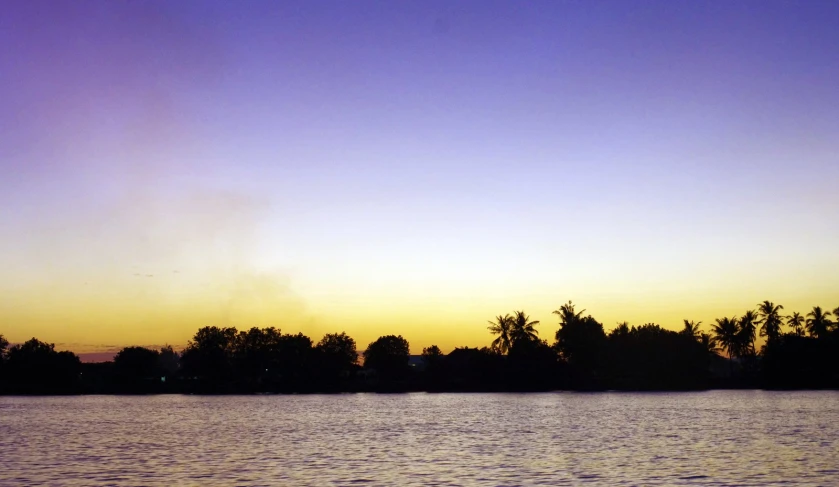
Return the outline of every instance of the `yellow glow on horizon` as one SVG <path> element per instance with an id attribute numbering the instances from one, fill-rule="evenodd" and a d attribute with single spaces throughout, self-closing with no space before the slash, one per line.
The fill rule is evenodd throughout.
<path id="1" fill-rule="evenodd" d="M 463 288 L 459 293 L 442 285 L 440 290 L 407 285 L 377 296 L 378 289 L 348 289 L 306 294 L 293 293 L 283 280 L 268 274 L 226 274 L 218 272 L 191 278 L 177 274 L 148 277 L 141 275 L 115 281 L 91 279 L 79 286 L 55 281 L 49 286 L 37 285 L 4 293 L 2 312 L 3 334 L 14 343 L 34 336 L 79 352 L 109 350 L 130 345 L 184 345 L 199 327 L 210 325 L 244 328 L 274 326 L 287 333 L 302 332 L 316 342 L 326 333 L 344 331 L 354 338 L 360 351 L 379 336 L 387 334 L 403 335 L 411 343 L 412 353 L 420 353 L 423 348 L 436 343 L 446 352 L 458 346 L 487 346 L 492 339 L 485 326 L 492 317 L 522 308 L 541 324 L 537 327 L 541 337 L 550 343 L 559 324 L 551 312 L 569 299 L 601 322 L 607 331 L 623 320 L 635 325 L 653 322 L 671 329 L 680 329 L 683 319 L 700 320 L 707 331 L 715 318 L 739 315 L 765 298 L 784 305 L 786 314 L 795 311 L 806 313 L 816 304 L 832 310 L 838 303 L 833 292 L 839 284 L 836 278 L 826 278 L 819 285 L 797 286 L 790 281 L 765 282 L 746 292 L 731 284 L 703 288 L 686 285 L 642 284 L 633 289 L 615 284 L 581 288 L 575 293 L 558 286 L 553 290 L 529 291 L 529 286 L 491 285 L 484 289 Z"/>

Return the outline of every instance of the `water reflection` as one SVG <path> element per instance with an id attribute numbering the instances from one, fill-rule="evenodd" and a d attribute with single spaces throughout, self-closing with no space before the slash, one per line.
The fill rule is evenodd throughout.
<path id="1" fill-rule="evenodd" d="M 808 392 L 716 391 L 686 394 L 442 394 L 221 397 L 183 396 L 122 397 L 112 396 L 0 398 L 0 484 L 7 485 L 575 485 L 767 485 L 773 483 L 839 485 L 839 430 L 839 392 Z"/>

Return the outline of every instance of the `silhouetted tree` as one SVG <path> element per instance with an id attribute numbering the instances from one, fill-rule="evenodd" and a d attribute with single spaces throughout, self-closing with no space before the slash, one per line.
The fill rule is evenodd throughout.
<path id="1" fill-rule="evenodd" d="M 578 312 L 575 311 L 575 306 L 570 300 L 568 303 L 564 304 L 551 313 L 559 316 L 560 326 L 571 325 L 578 323 L 583 319 L 582 315 L 586 310 L 582 310 Z"/>
<path id="2" fill-rule="evenodd" d="M 613 335 L 628 335 L 630 332 L 629 322 L 625 321 L 624 322 L 618 323 L 617 327 L 609 334 Z"/>
<path id="3" fill-rule="evenodd" d="M 700 333 L 699 342 L 706 351 L 710 354 L 716 354 L 718 351 L 718 349 L 715 338 L 711 334 L 702 332 L 704 333 Z"/>
<path id="4" fill-rule="evenodd" d="M 558 381 L 558 357 L 556 351 L 543 340 L 531 337 L 515 340 L 507 358 L 508 371 L 507 382 L 507 389 L 523 391 L 547 390 L 556 389 Z"/>
<path id="5" fill-rule="evenodd" d="M 183 368 L 183 372 L 186 377 L 197 378 L 201 381 L 201 388 L 214 390 L 225 389 L 229 384 L 232 371 L 232 359 L 237 337 L 237 330 L 231 327 L 221 328 L 213 326 L 200 328 L 188 343 L 181 356 L 181 364 Z"/>
<path id="6" fill-rule="evenodd" d="M 62 393 L 77 392 L 79 385 L 79 375 L 81 364 L 78 356 L 68 351 L 56 351 L 53 344 L 46 343 L 33 338 L 24 343 L 13 346 L 7 351 L 7 363 L 9 380 L 12 391 L 20 393 Z"/>
<path id="7" fill-rule="evenodd" d="M 497 349 L 486 347 L 480 349 L 476 348 L 463 347 L 456 348 L 445 357 L 445 374 L 443 381 L 442 389 L 454 391 L 493 391 L 502 389 L 499 380 L 503 375 L 505 357 Z"/>
<path id="8" fill-rule="evenodd" d="M 162 374 L 168 378 L 174 377 L 176 374 L 179 368 L 180 355 L 174 351 L 173 347 L 169 345 L 164 345 L 159 352 L 159 366 Z"/>
<path id="9" fill-rule="evenodd" d="M 768 388 L 797 389 L 839 388 L 839 342 L 828 337 L 823 339 L 801 336 L 795 333 L 782 334 L 777 340 L 768 342 L 764 349 L 761 363 L 762 369 L 763 387 Z"/>
<path id="10" fill-rule="evenodd" d="M 805 324 L 805 318 L 798 312 L 793 312 L 792 315 L 787 316 L 787 323 L 791 328 L 794 334 L 798 336 L 804 336 Z"/>
<path id="11" fill-rule="evenodd" d="M 424 372 L 425 382 L 427 390 L 440 390 L 444 388 L 445 376 L 445 356 L 437 345 L 432 345 L 423 349 L 422 354 L 422 358 L 424 365 Z"/>
<path id="12" fill-rule="evenodd" d="M 570 301 L 552 313 L 560 316 L 560 327 L 555 334 L 556 342 L 554 347 L 564 361 L 568 364 L 572 388 L 593 388 L 602 387 L 600 376 L 604 351 L 606 342 L 606 336 L 602 325 L 591 316 L 581 317 L 584 311 L 576 312 L 574 304 Z"/>
<path id="13" fill-rule="evenodd" d="M 832 314 L 828 311 L 823 311 L 820 306 L 816 306 L 807 314 L 806 325 L 807 330 L 811 336 L 817 338 L 822 338 L 826 337 L 831 327 L 832 323 L 829 317 Z"/>
<path id="14" fill-rule="evenodd" d="M 716 319 L 716 324 L 711 328 L 716 342 L 726 351 L 729 358 L 734 358 L 739 356 L 741 350 L 738 335 L 739 327 L 737 318 L 730 318 L 726 317 L 724 318 Z"/>
<path id="15" fill-rule="evenodd" d="M 757 314 L 754 310 L 749 310 L 738 320 L 739 328 L 737 338 L 739 351 L 738 355 L 741 357 L 752 356 L 756 355 L 754 344 L 756 337 L 758 319 Z"/>
<path id="16" fill-rule="evenodd" d="M 769 342 L 776 339 L 781 335 L 782 318 L 779 311 L 783 309 L 783 305 L 777 305 L 767 300 L 758 305 L 758 313 L 760 317 L 757 323 L 761 325 L 760 332 L 760 336 L 765 336 Z"/>
<path id="17" fill-rule="evenodd" d="M 696 341 L 700 340 L 701 333 L 700 329 L 701 321 L 697 323 L 691 320 L 683 319 L 684 325 L 682 332 L 685 336 L 687 336 Z"/>
<path id="18" fill-rule="evenodd" d="M 7 348 L 9 343 L 1 333 L 0 335 L 0 393 L 4 393 L 5 379 L 5 367 Z"/>
<path id="19" fill-rule="evenodd" d="M 7 351 L 7 348 L 9 344 L 8 340 L 1 334 L 0 335 L 0 363 L 1 363 L 5 360 Z"/>
<path id="20" fill-rule="evenodd" d="M 409 343 L 401 336 L 388 335 L 380 337 L 369 345 L 363 354 L 364 358 L 364 367 L 375 370 L 379 376 L 385 379 L 399 379 L 404 378 L 408 371 L 409 355 Z"/>
<path id="21" fill-rule="evenodd" d="M 781 306 L 766 300 L 741 317 L 717 319 L 710 334 L 700 331 L 701 322 L 684 320 L 681 331 L 666 330 L 652 322 L 636 328 L 623 321 L 607 335 L 600 323 L 568 302 L 555 311 L 560 321 L 553 347 L 538 338 L 535 321 L 522 311 L 496 317 L 489 328 L 495 335 L 491 348 L 457 348 L 445 356 L 434 344 L 422 350 L 423 367 L 411 373 L 408 341 L 400 336 L 384 335 L 369 345 L 364 353 L 364 367 L 377 373 L 358 373 L 356 342 L 344 333 L 326 334 L 316 346 L 303 334 L 282 334 L 278 328 L 253 328 L 239 333 L 235 328 L 204 327 L 198 330 L 180 357 L 170 345 L 158 351 L 140 347 L 125 347 L 108 363 L 82 364 L 73 353 L 56 351 L 53 345 L 34 339 L 8 349 L 8 341 L 0 334 L 0 393 L 149 392 L 322 392 L 376 390 L 526 391 L 560 388 L 645 390 L 652 389 L 691 389 L 712 386 L 710 374 L 717 375 L 724 360 L 717 355 L 719 345 L 726 354 L 734 380 L 718 383 L 725 386 L 750 387 L 758 384 L 770 388 L 839 388 L 839 331 L 830 318 L 832 314 L 817 306 L 804 317 L 796 311 L 785 319 L 793 332 L 781 333 Z M 768 339 L 758 355 L 753 344 L 758 330 Z M 736 362 L 739 374 L 733 374 Z"/>
<path id="22" fill-rule="evenodd" d="M 560 314 L 561 318 L 560 327 L 556 333 L 556 349 L 564 360 L 571 364 L 592 365 L 596 360 L 605 339 L 605 333 L 601 324 L 589 316 L 584 318 L 579 315 L 583 312 L 575 313 L 573 304 L 569 303 L 559 309 L 564 310 L 564 314 Z"/>
<path id="23" fill-rule="evenodd" d="M 512 345 L 512 328 L 513 320 L 511 316 L 508 314 L 503 316 L 499 314 L 495 319 L 495 321 L 489 321 L 490 325 L 488 328 L 493 335 L 498 335 L 491 345 L 493 349 L 498 351 L 503 354 L 507 353 Z"/>
<path id="24" fill-rule="evenodd" d="M 658 325 L 650 323 L 642 326 L 628 329 L 622 327 L 612 331 L 608 336 L 609 387 L 620 389 L 640 390 L 693 389 L 707 386 L 709 358 L 707 351 L 694 337 L 684 331 L 678 332 L 663 329 Z"/>
<path id="25" fill-rule="evenodd" d="M 327 372 L 328 376 L 333 379 L 348 376 L 356 365 L 358 360 L 358 355 L 355 341 L 345 333 L 343 333 L 326 334 L 315 347 L 319 356 L 319 360 Z"/>
<path id="26" fill-rule="evenodd" d="M 314 348 L 311 339 L 301 333 L 293 335 L 285 334 L 280 337 L 275 358 L 276 368 L 279 374 L 279 382 L 280 390 L 300 392 L 309 390 L 313 386 L 311 382 L 313 371 Z"/>
<path id="27" fill-rule="evenodd" d="M 136 346 L 122 348 L 114 357 L 114 365 L 117 371 L 125 377 L 130 378 L 140 378 L 159 377 L 160 373 L 159 352 L 148 348 Z"/>
<path id="28" fill-rule="evenodd" d="M 273 327 L 263 328 L 253 327 L 246 331 L 240 331 L 234 335 L 233 339 L 225 345 L 226 355 L 228 356 L 240 387 L 248 391 L 263 391 L 269 389 L 269 382 L 275 382 L 268 377 L 275 378 L 279 375 L 278 367 L 280 342 L 282 335 L 281 331 Z M 216 337 L 221 345 L 227 337 Z"/>
<path id="29" fill-rule="evenodd" d="M 531 321 L 529 316 L 523 311 L 516 311 L 512 317 L 510 335 L 511 347 L 520 341 L 531 341 L 538 340 L 538 332 L 534 327 L 539 324 L 539 321 Z"/>
<path id="30" fill-rule="evenodd" d="M 134 347 L 125 347 L 115 355 L 113 362 L 115 376 L 119 390 L 123 392 L 150 392 L 158 383 L 162 374 L 159 359 L 161 355 L 158 351 L 136 346 Z"/>
<path id="31" fill-rule="evenodd" d="M 424 348 L 422 352 L 422 358 L 428 368 L 444 357 L 444 355 L 438 346 L 432 344 L 432 346 Z"/>

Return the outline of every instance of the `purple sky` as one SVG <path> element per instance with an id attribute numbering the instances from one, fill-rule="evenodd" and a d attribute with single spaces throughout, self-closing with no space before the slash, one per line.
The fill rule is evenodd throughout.
<path id="1" fill-rule="evenodd" d="M 655 322 L 675 328 L 683 317 L 711 321 L 769 298 L 801 311 L 818 303 L 832 310 L 839 298 L 839 1 L 740 1 L 348 2 L 10 1 L 0 5 L 0 295 L 0 332 L 17 341 L 35 334 L 50 341 L 76 344 L 184 342 L 200 324 L 276 325 L 313 334 L 344 329 L 363 343 L 383 333 L 403 333 L 416 345 L 476 345 L 487 339 L 484 320 L 522 306 L 545 324 L 544 338 L 556 328 L 549 311 L 572 298 L 610 326 L 614 321 Z"/>

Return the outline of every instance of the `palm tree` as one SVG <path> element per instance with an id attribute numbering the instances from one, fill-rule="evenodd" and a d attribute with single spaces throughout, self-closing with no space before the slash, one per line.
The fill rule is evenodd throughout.
<path id="1" fill-rule="evenodd" d="M 538 332 L 534 326 L 539 324 L 539 321 L 531 321 L 528 315 L 523 311 L 516 311 L 512 318 L 510 336 L 511 344 L 521 341 L 538 340 Z"/>
<path id="2" fill-rule="evenodd" d="M 754 355 L 755 351 L 754 347 L 754 343 L 756 336 L 758 317 L 757 313 L 753 310 L 749 310 L 739 319 L 739 328 L 738 335 L 740 350 L 740 356 L 744 356 L 748 354 Z"/>
<path id="3" fill-rule="evenodd" d="M 501 315 L 496 316 L 495 321 L 489 321 L 490 325 L 488 328 L 491 333 L 498 336 L 491 344 L 492 349 L 497 351 L 503 354 L 508 352 L 512 345 L 512 324 L 513 318 L 508 314 L 503 316 Z"/>
<path id="4" fill-rule="evenodd" d="M 695 341 L 699 341 L 701 336 L 700 328 L 701 322 L 696 322 L 685 319 L 684 322 L 684 327 L 681 333 L 695 340 Z"/>
<path id="5" fill-rule="evenodd" d="M 721 346 L 727 353 L 730 359 L 740 355 L 738 336 L 739 326 L 737 318 L 726 318 L 716 319 L 716 324 L 712 326 L 712 331 L 714 335 L 714 341 Z"/>
<path id="6" fill-rule="evenodd" d="M 787 319 L 787 323 L 792 329 L 796 336 L 804 336 L 804 332 L 805 318 L 797 312 L 793 312 L 793 314 L 786 317 Z"/>
<path id="7" fill-rule="evenodd" d="M 783 305 L 777 305 L 767 300 L 758 305 L 758 312 L 760 319 L 757 323 L 761 324 L 760 332 L 760 336 L 766 336 L 768 341 L 772 341 L 778 338 L 781 333 L 782 318 L 779 311 L 783 309 Z"/>
<path id="8" fill-rule="evenodd" d="M 560 318 L 560 325 L 567 325 L 579 322 L 583 319 L 582 315 L 585 311 L 575 312 L 575 306 L 570 300 L 568 303 L 564 304 L 558 309 L 553 311 L 552 314 L 557 314 Z"/>
<path id="9" fill-rule="evenodd" d="M 823 311 L 820 306 L 815 306 L 812 311 L 807 314 L 806 325 L 807 330 L 812 337 L 821 338 L 826 336 L 831 327 L 832 323 L 829 317 L 832 314 L 828 311 Z"/>
<path id="10" fill-rule="evenodd" d="M 704 333 L 700 333 L 698 341 L 709 354 L 717 354 L 718 348 L 716 344 L 716 340 L 711 334 L 702 332 Z"/>
<path id="11" fill-rule="evenodd" d="M 716 325 L 713 325 L 712 330 L 714 334 L 714 342 L 719 344 L 727 351 L 730 373 L 733 377 L 733 358 L 741 355 L 738 318 L 726 318 L 716 319 Z"/>

